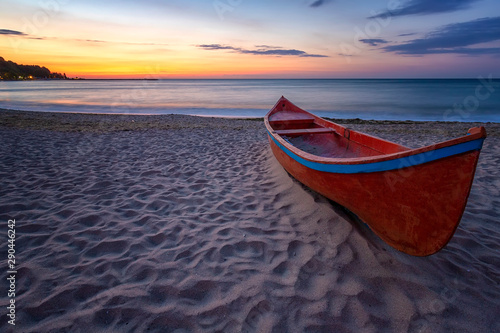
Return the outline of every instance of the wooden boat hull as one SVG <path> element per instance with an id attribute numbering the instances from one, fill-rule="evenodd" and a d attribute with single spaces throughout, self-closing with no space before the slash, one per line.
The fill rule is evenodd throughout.
<path id="1" fill-rule="evenodd" d="M 347 208 L 354 213 L 388 244 L 401 251 L 416 256 L 424 256 L 432 254 L 443 248 L 453 236 L 463 214 L 471 187 L 482 143 L 486 134 L 484 128 L 472 129 L 469 136 L 450 144 L 440 144 L 418 150 L 411 150 L 394 144 L 389 149 L 397 152 L 376 157 L 347 159 L 323 158 L 302 152 L 280 136 L 270 123 L 269 118 L 275 108 L 265 117 L 269 140 L 273 153 L 281 165 L 295 178 L 312 189 Z M 348 132 L 343 126 L 331 123 L 337 135 L 343 129 Z M 324 120 L 315 118 L 315 123 L 326 124 Z M 277 105 L 285 101 L 289 103 L 286 99 L 280 99 Z M 374 144 L 384 144 L 382 139 Z M 308 138 L 316 134 L 305 134 Z M 374 137 L 367 136 L 369 141 Z M 348 135 L 353 136 L 350 130 Z"/>

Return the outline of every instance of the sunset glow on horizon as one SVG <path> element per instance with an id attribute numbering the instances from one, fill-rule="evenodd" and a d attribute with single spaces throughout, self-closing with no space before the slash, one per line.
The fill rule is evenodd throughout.
<path id="1" fill-rule="evenodd" d="M 68 77 L 101 78 L 389 78 L 474 78 L 480 75 L 500 76 L 500 17 L 492 17 L 492 13 L 500 13 L 500 3 L 496 0 L 432 1 L 428 0 L 340 1 L 315 0 L 271 1 L 226 0 L 168 1 L 150 0 L 139 2 L 134 1 L 22 0 L 6 0 L 0 6 L 0 57 L 20 64 L 45 66 L 53 72 L 66 73 Z"/>

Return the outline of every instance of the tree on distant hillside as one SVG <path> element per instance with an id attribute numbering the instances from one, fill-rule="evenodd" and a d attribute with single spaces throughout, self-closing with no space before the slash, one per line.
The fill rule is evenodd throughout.
<path id="1" fill-rule="evenodd" d="M 45 67 L 41 67 L 37 65 L 20 65 L 16 63 L 11 61 L 7 61 L 2 57 L 0 57 L 0 80 L 15 80 L 38 79 L 67 79 L 65 74 L 56 73 L 52 73 L 49 69 Z"/>

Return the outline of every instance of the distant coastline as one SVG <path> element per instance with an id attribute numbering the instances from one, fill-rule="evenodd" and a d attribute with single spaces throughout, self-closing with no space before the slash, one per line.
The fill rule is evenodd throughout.
<path id="1" fill-rule="evenodd" d="M 47 68 L 42 66 L 36 65 L 26 65 L 18 64 L 12 61 L 7 61 L 2 57 L 0 57 L 0 81 L 15 81 L 38 80 L 82 80 L 82 78 L 68 78 L 65 73 L 61 74 L 62 73 L 52 72 Z"/>

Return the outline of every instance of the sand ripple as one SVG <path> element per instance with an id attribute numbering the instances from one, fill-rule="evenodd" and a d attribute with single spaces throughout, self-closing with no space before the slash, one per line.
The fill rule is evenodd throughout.
<path id="1" fill-rule="evenodd" d="M 234 128 L 157 130 L 98 134 L 8 130 L 0 131 L 0 180 L 0 219 L 17 218 L 17 245 L 19 255 L 16 332 L 95 332 L 99 331 L 150 332 L 431 332 L 467 331 L 491 332 L 500 330 L 497 319 L 500 295 L 500 257 L 498 252 L 500 204 L 498 137 L 486 142 L 467 209 L 455 237 L 443 251 L 429 258 L 414 258 L 391 249 L 346 211 L 296 182 L 278 165 L 271 153 L 261 123 L 234 121 Z M 7 306 L 6 293 L 1 292 L 0 307 Z M 4 319 L 0 324 L 0 331 L 10 331 Z M 6 240 L 6 227 L 0 232 Z"/>

